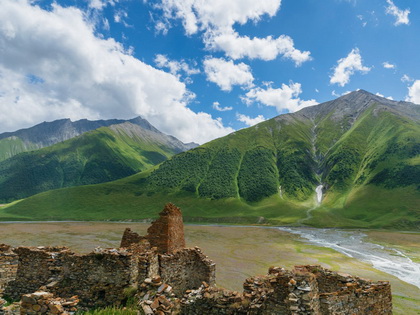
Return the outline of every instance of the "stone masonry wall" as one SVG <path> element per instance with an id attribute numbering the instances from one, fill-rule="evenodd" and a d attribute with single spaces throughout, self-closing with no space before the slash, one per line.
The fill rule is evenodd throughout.
<path id="1" fill-rule="evenodd" d="M 392 315 L 392 298 L 390 286 L 388 282 L 380 282 L 378 283 L 365 286 L 361 286 L 356 283 L 349 283 L 346 289 L 337 292 L 320 294 L 321 314 L 327 314 L 341 315 L 352 314 L 371 314 Z"/>
<path id="2" fill-rule="evenodd" d="M 18 254 L 14 253 L 12 247 L 4 244 L 0 244 L 0 297 L 2 294 L 4 289 L 9 282 L 15 279 L 17 271 L 18 263 Z"/>
<path id="3" fill-rule="evenodd" d="M 7 284 L 4 291 L 4 295 L 16 300 L 20 299 L 21 295 L 34 292 L 44 285 L 48 285 L 56 281 L 62 269 L 63 255 L 68 256 L 69 250 L 64 247 L 20 247 L 13 250 L 19 256 L 19 261 L 15 279 Z"/>
<path id="4" fill-rule="evenodd" d="M 212 286 L 215 282 L 215 263 L 202 253 L 198 247 L 193 249 L 185 249 L 177 251 L 173 254 L 163 255 L 159 255 L 160 275 L 163 281 L 172 286 L 176 295 L 182 295 L 186 290 L 200 287 L 203 281 Z"/>
<path id="5" fill-rule="evenodd" d="M 141 236 L 137 233 L 132 231 L 131 230 L 130 228 L 126 228 L 123 234 L 123 236 L 120 244 L 120 248 L 129 248 L 132 244 L 136 244 L 141 243 L 139 242 L 145 238 Z"/>
<path id="6" fill-rule="evenodd" d="M 137 265 L 132 262 L 133 255 L 127 251 L 109 250 L 98 250 L 86 255 L 77 255 L 65 248 L 48 247 L 44 248 L 33 248 L 21 247 L 14 250 L 19 257 L 19 263 L 15 280 L 7 284 L 4 294 L 15 300 L 20 299 L 21 295 L 34 292 L 41 288 L 47 289 L 58 296 L 66 298 L 76 295 L 80 296 L 80 305 L 87 307 L 97 307 L 115 304 L 119 304 L 126 298 L 124 290 L 136 281 L 138 275 Z"/>
<path id="7" fill-rule="evenodd" d="M 152 224 L 148 229 L 148 234 L 146 237 L 152 247 L 157 247 L 159 253 L 172 253 L 178 250 L 185 248 L 184 229 L 183 224 L 182 214 L 180 209 L 171 203 L 168 203 L 159 214 L 160 217 L 155 221 Z"/>
<path id="8" fill-rule="evenodd" d="M 319 266 L 296 266 L 294 270 L 287 271 L 281 268 L 271 268 L 267 276 L 249 278 L 245 281 L 243 294 L 219 288 L 201 286 L 197 289 L 188 291 L 181 302 L 181 314 L 210 314 L 245 314 L 249 315 L 262 314 L 273 314 L 296 315 L 304 314 L 323 315 L 342 315 L 355 314 L 372 315 L 383 314 L 387 315 L 392 314 L 391 290 L 388 282 L 380 282 L 376 283 L 355 277 L 340 275 Z M 340 281 L 348 279 L 344 286 L 340 286 L 338 291 L 332 292 L 321 292 L 317 281 L 323 283 L 323 288 L 337 288 Z M 322 274 L 328 274 L 330 278 L 337 281 L 330 286 L 325 282 L 328 278 L 324 278 Z M 317 270 L 317 274 L 309 272 Z"/>
<path id="9" fill-rule="evenodd" d="M 59 279 L 50 289 L 50 291 L 61 297 L 67 298 L 75 295 L 79 296 L 81 306 L 90 307 L 100 307 L 110 305 L 118 305 L 126 299 L 126 295 L 125 290 L 135 283 L 137 276 L 137 271 L 132 262 L 132 254 L 125 251 L 112 250 L 98 250 L 86 255 L 68 255 L 67 259 L 64 261 L 62 271 Z"/>

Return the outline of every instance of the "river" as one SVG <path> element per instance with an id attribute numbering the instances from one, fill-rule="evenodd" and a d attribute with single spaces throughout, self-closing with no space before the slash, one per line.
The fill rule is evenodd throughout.
<path id="1" fill-rule="evenodd" d="M 298 228 L 281 227 L 279 230 L 298 235 L 306 240 L 306 242 L 320 246 L 331 248 L 345 255 L 370 264 L 376 269 L 387 273 L 397 277 L 401 280 L 420 288 L 420 264 L 414 262 L 406 255 L 402 252 L 396 249 L 368 242 L 365 239 L 367 235 L 362 232 L 356 231 L 347 231 L 332 229 Z"/>

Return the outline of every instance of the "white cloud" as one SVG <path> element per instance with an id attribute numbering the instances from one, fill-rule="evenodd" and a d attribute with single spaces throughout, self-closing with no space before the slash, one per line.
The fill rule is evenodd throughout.
<path id="1" fill-rule="evenodd" d="M 207 49 L 218 51 L 222 51 L 229 57 L 233 59 L 246 58 L 255 59 L 272 60 L 281 54 L 284 58 L 293 60 L 296 65 L 301 65 L 303 62 L 311 60 L 309 51 L 301 51 L 295 48 L 293 41 L 289 36 L 282 35 L 276 38 L 269 36 L 264 38 L 241 36 L 234 30 L 234 24 L 244 24 L 249 21 L 257 22 L 264 16 L 273 17 L 280 10 L 281 0 L 266 0 L 262 1 L 246 0 L 215 0 L 211 1 L 195 0 L 161 0 L 160 8 L 164 11 L 164 22 L 160 19 L 159 23 L 165 23 L 169 25 L 169 20 L 174 19 L 181 19 L 187 35 L 193 35 L 200 31 L 204 32 L 203 39 Z M 159 25 L 159 29 L 163 28 Z"/>
<path id="2" fill-rule="evenodd" d="M 416 80 L 408 89 L 408 96 L 406 99 L 407 101 L 412 102 L 416 104 L 420 104 L 420 80 Z"/>
<path id="3" fill-rule="evenodd" d="M 262 122 L 266 120 L 266 119 L 263 115 L 259 115 L 256 117 L 252 118 L 243 114 L 237 113 L 236 116 L 238 121 L 240 121 L 244 123 L 248 126 L 252 126 Z"/>
<path id="4" fill-rule="evenodd" d="M 395 69 L 396 67 L 396 65 L 394 64 L 392 64 L 388 62 L 383 62 L 383 67 L 387 69 Z"/>
<path id="5" fill-rule="evenodd" d="M 334 69 L 334 74 L 331 76 L 330 81 L 331 84 L 338 84 L 341 86 L 343 86 L 350 82 L 350 76 L 354 74 L 357 70 L 362 73 L 366 73 L 370 71 L 370 68 L 362 65 L 362 58 L 358 48 L 356 48 L 351 51 L 347 57 L 338 60 L 337 65 Z"/>
<path id="6" fill-rule="evenodd" d="M 406 74 L 404 74 L 401 79 L 402 82 L 411 82 L 415 80 L 413 79 Z"/>
<path id="7" fill-rule="evenodd" d="M 235 32 L 215 32 L 205 38 L 205 43 L 208 49 L 219 51 L 224 51 L 226 55 L 234 59 L 246 58 L 254 59 L 271 60 L 276 59 L 278 55 L 282 55 L 285 59 L 290 59 L 295 62 L 296 66 L 300 66 L 304 62 L 311 60 L 310 53 L 308 50 L 303 52 L 295 48 L 293 41 L 289 36 L 282 35 L 276 38 L 269 36 L 265 38 L 251 38 L 247 36 L 240 36 Z"/>
<path id="8" fill-rule="evenodd" d="M 233 131 L 233 129 L 224 127 L 220 120 L 214 119 L 207 113 L 196 113 L 187 107 L 192 95 L 176 76 L 154 68 L 135 58 L 115 40 L 96 37 L 94 27 L 80 10 L 73 7 L 64 8 L 54 4 L 51 11 L 46 11 L 23 0 L 2 0 L 0 15 L 0 45 L 1 49 L 0 70 L 0 132 L 26 127 L 42 121 L 68 117 L 72 119 L 131 118 L 137 115 L 142 115 L 163 132 L 174 135 L 184 141 L 204 142 Z"/>
<path id="9" fill-rule="evenodd" d="M 114 6 L 117 1 L 118 3 L 118 0 L 87 0 L 89 8 L 97 10 L 101 10 L 103 9 L 109 4 L 113 6 Z M 33 0 L 32 2 L 34 2 Z"/>
<path id="10" fill-rule="evenodd" d="M 396 18 L 394 25 L 398 26 L 399 25 L 404 24 L 408 25 L 409 23 L 409 19 L 408 15 L 410 14 L 410 9 L 408 9 L 402 10 L 397 7 L 392 0 L 387 0 L 388 5 L 386 8 L 386 13 L 392 15 Z"/>
<path id="11" fill-rule="evenodd" d="M 254 102 L 258 102 L 264 105 L 276 107 L 277 111 L 280 112 L 287 110 L 290 112 L 294 112 L 308 106 L 319 104 L 316 100 L 303 100 L 298 97 L 302 93 L 301 84 L 297 83 L 290 82 L 289 85 L 283 84 L 281 88 L 274 88 L 269 86 L 265 89 L 259 87 L 251 89 L 243 98 L 244 102 L 249 105 Z"/>
<path id="12" fill-rule="evenodd" d="M 235 23 L 244 24 L 249 20 L 256 22 L 260 20 L 263 15 L 274 16 L 280 8 L 281 0 L 266 0 L 262 1 L 246 0 L 215 0 L 211 1 L 195 0 L 161 0 L 161 6 L 167 19 L 176 18 L 181 19 L 186 32 L 189 35 L 196 34 L 199 30 L 204 31 L 208 29 L 230 29 Z"/>
<path id="13" fill-rule="evenodd" d="M 169 30 L 169 26 L 165 23 L 161 21 L 157 21 L 159 22 L 156 22 L 155 27 L 156 33 L 159 34 L 167 35 L 167 34 Z"/>
<path id="14" fill-rule="evenodd" d="M 394 100 L 392 96 L 385 97 L 384 95 L 378 92 L 375 94 L 375 95 L 386 98 L 390 100 Z"/>
<path id="15" fill-rule="evenodd" d="M 229 111 L 233 109 L 234 108 L 229 106 L 223 107 L 221 106 L 219 102 L 213 102 L 213 107 L 212 105 L 213 109 L 214 109 L 218 111 Z"/>
<path id="16" fill-rule="evenodd" d="M 200 73 L 200 70 L 197 69 L 189 66 L 185 61 L 186 60 L 177 61 L 173 60 L 169 60 L 166 55 L 158 54 L 157 54 L 154 61 L 155 61 L 156 66 L 160 68 L 167 68 L 171 74 L 175 75 L 179 78 L 181 76 L 181 72 L 188 76 L 187 79 L 188 82 L 191 83 L 191 78 L 190 80 L 189 76 Z"/>
<path id="17" fill-rule="evenodd" d="M 334 89 L 331 94 L 332 96 L 339 97 L 346 95 L 352 92 L 353 91 L 346 91 L 341 94 L 337 93 Z M 359 90 L 358 88 L 357 90 Z"/>
<path id="18" fill-rule="evenodd" d="M 252 88 L 254 78 L 252 74 L 249 66 L 243 63 L 236 64 L 231 60 L 227 61 L 223 59 L 219 58 L 208 58 L 204 60 L 204 70 L 207 76 L 207 80 L 217 84 L 223 91 L 230 91 L 234 85 L 242 86 L 248 88 Z"/>
<path id="19" fill-rule="evenodd" d="M 128 13 L 126 11 L 122 10 L 117 10 L 114 14 L 114 22 L 118 23 L 122 23 L 124 19 L 128 17 Z"/>

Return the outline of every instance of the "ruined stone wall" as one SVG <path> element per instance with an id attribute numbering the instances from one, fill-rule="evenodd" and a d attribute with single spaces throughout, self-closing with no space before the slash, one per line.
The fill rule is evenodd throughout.
<path id="1" fill-rule="evenodd" d="M 133 244 L 137 244 L 144 240 L 145 238 L 141 236 L 137 233 L 132 231 L 131 230 L 130 228 L 126 228 L 123 234 L 123 236 L 120 244 L 120 248 L 128 248 Z"/>
<path id="2" fill-rule="evenodd" d="M 58 296 L 67 298 L 77 294 L 80 299 L 80 305 L 87 307 L 98 307 L 110 305 L 118 305 L 126 299 L 126 289 L 133 285 L 137 277 L 137 273 L 132 263 L 132 254 L 125 251 L 113 250 L 98 250 L 92 253 L 85 255 L 68 255 L 63 265 L 62 272 L 58 281 L 50 290 Z"/>
<path id="3" fill-rule="evenodd" d="M 288 271 L 281 268 L 270 268 L 268 275 L 250 278 L 244 282 L 244 294 L 218 288 L 203 286 L 195 290 L 188 291 L 181 302 L 181 314 L 246 314 L 250 315 L 263 314 L 275 314 L 294 315 L 307 314 L 320 315 L 377 314 L 392 314 L 391 292 L 389 283 L 385 282 L 374 283 L 366 280 L 348 276 L 344 276 L 322 268 L 318 266 L 296 266 L 294 270 Z M 322 273 L 330 274 L 331 279 L 338 279 L 335 285 L 342 280 L 349 278 L 345 286 L 334 292 L 320 292 L 318 284 Z M 335 286 L 327 286 L 327 282 L 322 282 L 325 288 L 331 288 Z M 319 271 L 318 275 L 307 271 L 308 270 Z"/>
<path id="4" fill-rule="evenodd" d="M 137 283 L 143 283 L 146 279 L 151 278 L 158 276 L 160 275 L 159 256 L 156 250 L 154 249 L 143 253 L 138 256 L 137 260 L 138 270 Z"/>
<path id="5" fill-rule="evenodd" d="M 0 244 L 0 296 L 2 295 L 3 291 L 7 284 L 15 279 L 17 271 L 18 263 L 18 255 L 13 252 L 13 248 L 11 246 Z"/>
<path id="6" fill-rule="evenodd" d="M 349 285 L 346 289 L 336 292 L 320 294 L 321 314 L 335 314 L 339 315 L 343 314 L 371 314 L 392 315 L 392 298 L 390 286 L 388 282 L 380 282 L 377 284 L 373 284 L 366 286 L 362 286 L 355 283 L 349 283 Z"/>
<path id="7" fill-rule="evenodd" d="M 20 299 L 21 295 L 34 292 L 42 286 L 52 284 L 57 280 L 60 273 L 61 273 L 63 262 L 63 254 L 67 257 L 69 253 L 72 254 L 66 247 L 20 247 L 13 250 L 18 256 L 19 261 L 15 279 L 7 284 L 4 291 L 4 295 L 16 300 Z"/>
<path id="8" fill-rule="evenodd" d="M 173 287 L 176 294 L 182 294 L 185 290 L 197 288 L 201 285 L 203 281 L 211 285 L 215 284 L 215 264 L 203 254 L 199 248 L 192 249 L 183 249 L 169 255 L 159 255 L 160 275 L 165 282 Z"/>
<path id="9" fill-rule="evenodd" d="M 160 217 L 155 221 L 152 224 L 148 229 L 148 234 L 146 237 L 152 247 L 157 247 L 159 253 L 172 253 L 178 250 L 185 248 L 184 230 L 181 210 L 169 202 L 159 214 Z"/>
<path id="10" fill-rule="evenodd" d="M 65 248 L 30 248 L 24 247 L 14 249 L 19 258 L 19 263 L 15 280 L 7 284 L 4 294 L 17 301 L 21 295 L 34 292 L 41 288 L 45 288 L 58 296 L 66 298 L 76 295 L 80 296 L 80 305 L 87 307 L 96 307 L 122 303 L 126 297 L 124 291 L 137 281 L 138 274 L 138 264 L 132 262 L 133 254 L 126 251 L 110 250 L 99 250 L 86 255 L 77 255 Z"/>
<path id="11" fill-rule="evenodd" d="M 358 283 L 362 285 L 369 285 L 370 281 L 349 275 L 345 274 L 338 273 L 324 268 L 318 265 L 308 265 L 304 266 L 295 266 L 294 270 L 297 272 L 309 272 L 315 274 L 318 285 L 319 291 L 324 293 L 331 292 L 335 292 L 340 290 L 346 287 L 348 283 Z"/>

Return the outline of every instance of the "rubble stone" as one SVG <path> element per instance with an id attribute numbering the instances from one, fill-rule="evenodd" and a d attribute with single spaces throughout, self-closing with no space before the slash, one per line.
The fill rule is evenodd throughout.
<path id="1" fill-rule="evenodd" d="M 43 291 L 38 291 L 33 293 L 23 295 L 21 299 L 20 306 L 20 314 L 24 315 L 39 314 L 66 314 L 75 313 L 77 310 L 77 305 L 79 302 L 78 296 L 73 296 L 69 298 L 64 298 L 56 297 L 51 293 Z"/>

